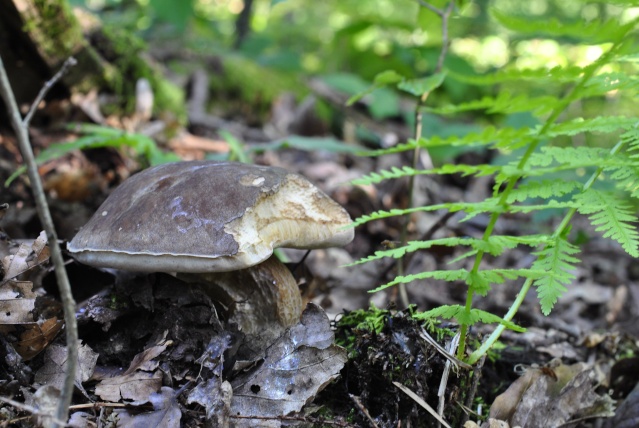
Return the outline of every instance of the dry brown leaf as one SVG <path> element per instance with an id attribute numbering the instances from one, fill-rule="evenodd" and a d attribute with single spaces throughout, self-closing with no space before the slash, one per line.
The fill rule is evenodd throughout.
<path id="1" fill-rule="evenodd" d="M 95 393 L 105 400 L 115 402 L 122 400 L 130 400 L 136 402 L 144 402 L 149 398 L 150 394 L 156 393 L 162 385 L 162 373 L 156 369 L 158 364 L 152 360 L 160 355 L 172 342 L 163 340 L 157 345 L 146 349 L 134 357 L 127 371 L 120 375 L 110 378 L 103 379 L 95 386 Z"/>
<path id="2" fill-rule="evenodd" d="M 150 394 L 157 392 L 160 388 L 162 384 L 162 374 L 159 370 L 152 373 L 138 371 L 133 373 L 112 378 L 105 379 L 96 385 L 95 390 L 95 394 L 99 396 L 105 401 L 118 402 L 121 400 L 129 400 L 139 402 L 147 400 Z"/>
<path id="3" fill-rule="evenodd" d="M 298 411 L 329 383 L 337 377 L 346 360 L 346 353 L 344 349 L 333 344 L 334 337 L 328 318 L 322 309 L 310 303 L 303 314 L 299 323 L 286 331 L 267 351 L 263 363 L 254 370 L 240 376 L 233 381 L 233 396 L 231 404 L 231 415 L 276 417 Z"/>
<path id="4" fill-rule="evenodd" d="M 127 375 L 132 373 L 137 370 L 141 370 L 152 371 L 157 367 L 157 363 L 153 364 L 151 367 L 146 364 L 161 354 L 166 348 L 172 344 L 172 341 L 166 341 L 162 338 L 162 342 L 155 346 L 146 349 L 142 352 L 136 355 L 133 359 L 129 367 L 122 375 Z M 164 336 L 165 338 L 168 332 L 164 332 Z"/>
<path id="5" fill-rule="evenodd" d="M 4 283 L 15 278 L 21 274 L 48 260 L 49 255 L 49 251 L 46 245 L 47 240 L 44 230 L 32 244 L 24 243 L 19 246 L 15 254 L 5 257 L 2 261 L 3 267 L 5 274 L 3 280 Z"/>
<path id="6" fill-rule="evenodd" d="M 64 382 L 67 357 L 68 353 L 66 347 L 55 344 L 46 349 L 44 356 L 44 364 L 35 375 L 35 382 L 54 386 L 61 390 Z M 75 382 L 78 386 L 89 379 L 94 371 L 98 356 L 88 345 L 84 344 L 78 348 L 78 364 L 76 370 Z"/>
<path id="7" fill-rule="evenodd" d="M 24 360 L 29 360 L 33 358 L 45 349 L 53 340 L 62 329 L 64 322 L 56 317 L 52 317 L 41 323 L 33 323 L 21 326 L 24 330 L 20 336 L 18 341 L 12 344 Z"/>
<path id="8" fill-rule="evenodd" d="M 612 416 L 612 399 L 608 396 L 599 396 L 594 392 L 595 386 L 591 379 L 594 370 L 581 362 L 573 365 L 566 365 L 560 364 L 551 368 L 537 369 L 530 369 L 505 392 L 496 398 L 490 411 L 490 417 L 503 420 L 509 422 L 511 426 L 530 426 L 557 427 L 575 418 L 601 417 Z"/>
<path id="9" fill-rule="evenodd" d="M 150 394 L 144 402 L 150 402 L 153 406 L 154 411 L 135 414 L 127 409 L 118 409 L 114 412 L 118 414 L 118 428 L 139 428 L 144 427 L 171 428 L 180 427 L 181 411 L 177 402 L 175 391 L 168 387 L 162 387 L 160 392 Z"/>

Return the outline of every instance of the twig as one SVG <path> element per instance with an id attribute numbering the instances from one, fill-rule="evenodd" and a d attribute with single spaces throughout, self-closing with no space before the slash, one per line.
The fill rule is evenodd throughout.
<path id="1" fill-rule="evenodd" d="M 34 416 L 39 416 L 45 418 L 51 418 L 53 421 L 61 426 L 67 426 L 66 422 L 60 420 L 52 417 L 51 415 L 41 412 L 37 409 L 24 403 L 18 402 L 8 398 L 0 396 L 0 401 L 1 401 L 14 407 L 17 409 L 27 412 Z"/>
<path id="2" fill-rule="evenodd" d="M 32 104 L 27 114 L 22 122 L 25 129 L 28 129 L 31 120 L 33 116 L 37 110 L 38 106 L 43 99 L 50 90 L 61 77 L 67 72 L 69 68 L 77 64 L 77 60 L 73 57 L 69 57 L 63 64 L 59 71 L 49 80 L 44 84 L 40 91 L 38 95 Z"/>
<path id="3" fill-rule="evenodd" d="M 378 424 L 375 421 L 371 416 L 369 412 L 365 406 L 364 406 L 359 397 L 356 396 L 352 394 L 349 394 L 349 396 L 356 406 L 362 415 L 367 419 L 370 424 L 371 428 L 379 428 Z"/>
<path id="4" fill-rule="evenodd" d="M 74 385 L 79 346 L 74 302 L 60 247 L 49 208 L 47 204 L 42 184 L 29 140 L 26 124 L 29 121 L 22 122 L 19 110 L 7 76 L 2 59 L 0 57 L 0 93 L 6 105 L 19 145 L 22 156 L 27 166 L 27 170 L 34 196 L 38 215 L 47 235 L 49 247 L 64 311 L 64 318 L 66 326 L 67 358 L 65 379 L 55 416 L 50 425 L 54 428 L 61 426 L 59 422 L 68 420 L 68 409 L 71 401 Z M 47 84 L 53 85 L 55 82 L 53 78 Z M 61 77 L 59 72 L 56 77 Z"/>
<path id="5" fill-rule="evenodd" d="M 424 0 L 417 0 L 420 5 L 421 6 L 427 9 L 440 16 L 440 17 L 444 15 L 444 11 L 432 5 Z"/>
<path id="6" fill-rule="evenodd" d="M 461 367 L 467 370 L 471 370 L 472 366 L 459 359 L 453 354 L 450 353 L 438 343 L 435 339 L 431 337 L 425 329 L 421 326 L 419 333 L 420 338 L 421 338 L 432 346 L 442 355 L 449 361 L 451 361 L 456 367 Z"/>
<path id="7" fill-rule="evenodd" d="M 449 376 L 451 367 L 451 359 L 447 359 L 441 379 L 439 389 L 437 394 L 439 398 L 437 411 L 441 418 L 443 414 L 445 407 L 445 403 L 446 399 L 445 394 L 448 383 Z M 454 355 L 459 342 L 459 331 L 453 338 L 447 346 L 446 350 L 449 354 Z M 437 428 L 441 428 L 441 424 L 438 424 Z"/>
<path id="8" fill-rule="evenodd" d="M 353 425 L 344 422 L 327 420 L 323 418 L 318 418 L 299 416 L 270 416 L 230 415 L 230 419 L 251 420 L 249 419 L 269 421 L 271 420 L 276 421 L 310 422 L 314 424 L 335 426 L 347 428 L 353 427 Z"/>
<path id="9" fill-rule="evenodd" d="M 447 428 L 452 428 L 437 412 L 420 397 L 409 388 L 399 383 L 400 382 L 393 381 L 393 384 L 412 399 L 434 417 L 436 420 Z"/>
<path id="10" fill-rule="evenodd" d="M 438 9 L 423 0 L 417 0 L 421 6 L 425 7 L 432 11 L 441 17 L 442 21 L 442 46 L 433 75 L 442 71 L 444 60 L 448 51 L 449 42 L 448 25 L 449 19 L 454 7 L 454 0 L 450 1 L 444 11 Z M 417 141 L 422 136 L 423 128 L 423 117 L 422 108 L 425 104 L 431 92 L 429 91 L 422 94 L 415 108 L 415 126 L 414 137 Z M 414 175 L 409 178 L 408 187 L 408 201 L 407 208 L 413 208 L 413 201 L 415 182 L 415 177 Z M 410 223 L 410 216 L 406 216 L 402 229 L 400 241 L 402 246 L 407 243 L 408 227 Z M 400 299 L 403 306 L 408 307 L 409 303 L 406 287 L 404 283 L 399 283 L 399 289 Z M 420 147 L 417 143 L 413 153 L 412 168 L 417 170 L 420 156 Z M 397 265 L 398 267 L 398 274 L 403 276 L 404 270 L 404 264 L 400 258 Z"/>
<path id="11" fill-rule="evenodd" d="M 466 399 L 464 404 L 468 408 L 472 410 L 472 404 L 474 400 L 478 387 L 481 376 L 484 363 L 486 359 L 487 354 L 484 354 L 479 361 L 477 365 L 474 366 L 473 373 L 473 380 L 471 386 L 467 391 Z M 464 413 L 461 420 L 460 425 L 463 426 L 469 418 L 469 414 Z"/>

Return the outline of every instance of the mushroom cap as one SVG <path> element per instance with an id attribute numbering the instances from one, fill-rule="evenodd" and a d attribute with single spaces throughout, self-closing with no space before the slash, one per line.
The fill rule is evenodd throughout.
<path id="1" fill-rule="evenodd" d="M 145 170 L 129 178 L 113 191 L 89 221 L 66 246 L 74 258 L 83 263 L 95 266 L 150 272 L 221 272 L 245 268 L 263 262 L 279 247 L 310 249 L 345 245 L 353 240 L 354 230 L 346 227 L 351 223 L 350 215 L 342 207 L 303 177 L 280 168 L 228 162 L 197 161 L 165 164 Z"/>

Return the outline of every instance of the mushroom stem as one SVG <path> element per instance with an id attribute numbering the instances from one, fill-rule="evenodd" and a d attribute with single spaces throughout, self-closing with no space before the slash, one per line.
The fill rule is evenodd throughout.
<path id="1" fill-rule="evenodd" d="M 230 272 L 210 273 L 178 273 L 177 277 L 187 282 L 192 282 L 204 285 L 211 296 L 229 308 L 229 320 L 236 323 L 246 335 L 263 334 L 265 326 L 282 327 L 276 329 L 281 330 L 295 324 L 299 321 L 303 308 L 303 303 L 299 289 L 293 276 L 286 266 L 272 255 L 267 261 L 248 268 Z"/>

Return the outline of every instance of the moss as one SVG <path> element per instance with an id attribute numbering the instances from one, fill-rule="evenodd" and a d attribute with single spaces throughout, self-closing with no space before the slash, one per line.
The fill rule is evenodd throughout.
<path id="1" fill-rule="evenodd" d="M 214 102 L 221 111 L 230 112 L 242 116 L 249 122 L 256 122 L 261 123 L 269 113 L 272 105 L 276 98 L 285 92 L 292 92 L 298 98 L 303 97 L 308 91 L 301 83 L 295 74 L 279 71 L 266 67 L 240 55 L 230 54 L 223 57 L 223 73 L 210 80 L 210 87 Z"/>
<path id="2" fill-rule="evenodd" d="M 102 36 L 96 35 L 95 40 L 96 48 L 107 61 L 115 66 L 119 72 L 110 82 L 111 89 L 124 100 L 123 106 L 125 113 L 132 113 L 135 106 L 135 86 L 138 79 L 144 78 L 149 81 L 153 89 L 155 100 L 154 110 L 156 114 L 167 111 L 172 112 L 182 122 L 186 120 L 186 111 L 184 103 L 184 94 L 182 90 L 165 79 L 158 68 L 152 64 L 152 60 L 145 55 L 146 45 L 142 40 L 128 32 L 111 26 L 106 26 L 101 30 Z"/>
<path id="3" fill-rule="evenodd" d="M 86 46 L 80 26 L 66 1 L 60 0 L 53 1 L 45 0 L 35 0 L 34 5 L 40 16 L 32 16 L 33 20 L 25 23 L 25 29 L 37 39 L 38 46 L 42 49 L 47 56 L 56 58 L 61 55 L 72 55 L 80 49 Z"/>

